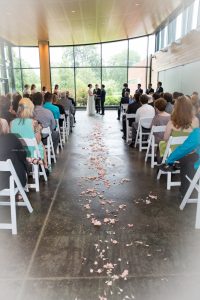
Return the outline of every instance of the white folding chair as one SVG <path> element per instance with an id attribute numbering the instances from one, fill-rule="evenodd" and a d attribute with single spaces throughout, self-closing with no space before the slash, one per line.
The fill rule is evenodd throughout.
<path id="1" fill-rule="evenodd" d="M 63 148 L 62 139 L 59 125 L 59 121 L 60 120 L 56 119 L 56 130 L 59 134 L 59 141 L 57 149 L 57 154 L 59 154 L 59 146 L 62 150 Z"/>
<path id="2" fill-rule="evenodd" d="M 66 118 L 65 116 L 66 124 L 66 136 L 67 140 L 68 140 L 70 133 L 70 118 L 69 114 L 70 114 L 69 110 L 65 110 L 65 112 Z"/>
<path id="3" fill-rule="evenodd" d="M 186 204 L 192 203 L 196 203 L 197 204 L 196 215 L 195 227 L 196 229 L 200 229 L 200 167 L 199 167 L 196 172 L 193 179 L 191 179 L 187 176 L 185 177 L 189 180 L 190 184 L 190 185 L 184 197 L 180 206 L 180 210 L 183 210 Z M 194 190 L 198 191 L 197 192 L 197 198 L 191 198 L 191 196 Z"/>
<path id="4" fill-rule="evenodd" d="M 12 234 L 17 234 L 17 228 L 16 209 L 16 205 L 19 206 L 26 206 L 29 212 L 32 213 L 33 210 L 31 205 L 23 188 L 15 170 L 11 160 L 9 159 L 6 161 L 0 161 L 0 172 L 8 172 L 10 173 L 9 182 L 9 188 L 0 190 L 0 197 L 9 197 L 9 201 L 0 201 L 0 206 L 10 206 L 11 216 L 11 223 L 0 223 L 0 229 L 10 229 L 12 230 Z M 15 198 L 17 193 L 20 193 L 22 197 L 23 201 L 22 201 L 16 203 Z"/>
<path id="5" fill-rule="evenodd" d="M 123 119 L 124 114 L 125 115 L 129 104 L 122 104 L 121 107 L 122 117 L 122 121 Z"/>
<path id="6" fill-rule="evenodd" d="M 158 146 L 155 142 L 155 138 L 154 134 L 156 133 L 160 133 L 165 132 L 166 126 L 152 126 L 152 127 L 148 142 L 148 146 L 145 158 L 145 161 L 146 163 L 149 157 L 151 158 L 151 168 L 154 168 L 155 165 L 157 165 L 157 162 L 155 162 L 155 158 L 156 154 L 155 151 Z"/>
<path id="7" fill-rule="evenodd" d="M 172 146 L 177 146 L 183 144 L 183 143 L 187 138 L 187 136 L 185 136 L 175 137 L 171 136 L 168 141 L 164 155 L 162 160 L 162 164 L 164 164 L 166 160 L 171 153 L 172 152 L 171 149 Z M 176 174 L 180 173 L 180 170 L 177 170 L 173 172 L 167 172 L 160 170 L 159 171 L 157 176 L 157 180 L 159 180 L 162 174 L 167 174 L 167 190 L 169 190 L 174 186 L 180 186 L 181 184 L 181 182 L 179 181 L 172 181 L 172 174 Z"/>
<path id="8" fill-rule="evenodd" d="M 135 142 L 135 146 L 136 148 L 138 143 L 139 145 L 139 151 L 146 150 L 148 147 L 148 138 L 150 134 L 150 132 L 144 132 L 143 129 L 142 125 L 145 123 L 145 128 L 150 129 L 153 118 L 140 118 L 138 126 L 136 138 Z M 146 137 L 146 140 L 143 140 L 144 137 Z"/>
<path id="9" fill-rule="evenodd" d="M 52 167 L 51 166 L 51 159 L 53 159 L 54 163 L 56 163 L 56 159 L 53 143 L 51 131 L 49 127 L 42 129 L 42 133 L 43 135 L 47 135 L 47 145 L 46 143 L 45 148 L 47 152 L 48 166 Z"/>
<path id="10" fill-rule="evenodd" d="M 31 175 L 32 175 L 34 182 L 35 183 L 30 183 L 28 184 L 28 188 L 33 188 L 38 192 L 40 191 L 39 182 L 39 177 L 42 176 L 43 176 L 44 180 L 47 181 L 47 177 L 45 169 L 43 164 L 39 165 L 37 164 L 31 163 L 32 169 Z M 26 138 L 20 139 L 23 145 L 29 147 L 33 147 L 34 149 L 34 157 L 32 158 L 40 159 L 41 157 L 41 156 L 37 142 L 35 138 L 30 139 Z M 39 166 L 41 167 L 41 171 L 40 172 Z"/>
<path id="11" fill-rule="evenodd" d="M 66 132 L 67 128 L 65 114 L 64 114 L 60 116 L 60 119 L 63 120 L 62 127 L 60 127 L 61 139 L 63 144 L 67 143 L 66 142 L 67 135 Z"/>
<path id="12" fill-rule="evenodd" d="M 126 112 L 126 141 L 127 143 L 132 140 L 131 131 L 132 133 L 132 128 L 133 127 L 129 126 L 129 120 L 131 119 L 135 119 L 136 115 L 137 114 L 127 114 Z"/>

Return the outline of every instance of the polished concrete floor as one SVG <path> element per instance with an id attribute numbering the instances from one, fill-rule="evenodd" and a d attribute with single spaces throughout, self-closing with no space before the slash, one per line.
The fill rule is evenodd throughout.
<path id="1" fill-rule="evenodd" d="M 152 170 L 149 164 L 145 165 L 144 160 L 144 153 L 140 153 L 134 149 L 129 149 L 121 138 L 120 124 L 116 119 L 116 111 L 108 111 L 105 116 L 87 117 L 85 112 L 77 112 L 77 123 L 73 133 L 60 156 L 47 184 L 41 183 L 41 193 L 31 192 L 29 197 L 35 211 L 30 215 L 25 208 L 19 208 L 17 212 L 18 228 L 18 235 L 13 237 L 10 231 L 0 230 L 0 300 L 104 300 L 108 299 L 119 300 L 127 299 L 148 300 L 200 300 L 200 231 L 194 229 L 195 213 L 195 205 L 188 205 L 182 213 L 179 209 L 178 189 L 173 187 L 172 191 L 166 191 L 166 181 L 163 177 L 160 182 L 156 182 L 156 170 Z M 1 220 L 9 217 L 7 208 L 1 208 L 0 215 Z"/>

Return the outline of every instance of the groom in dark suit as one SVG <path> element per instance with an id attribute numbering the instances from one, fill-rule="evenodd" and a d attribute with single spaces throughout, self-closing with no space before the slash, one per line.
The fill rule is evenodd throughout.
<path id="1" fill-rule="evenodd" d="M 100 113 L 100 108 L 101 94 L 101 90 L 98 86 L 98 84 L 96 84 L 95 86 L 95 90 L 94 88 L 93 92 L 95 99 L 95 103 L 96 113 Z"/>
<path id="2" fill-rule="evenodd" d="M 104 109 L 105 111 L 104 106 L 106 95 L 105 85 L 103 84 L 102 83 L 101 94 L 101 115 L 104 115 Z"/>

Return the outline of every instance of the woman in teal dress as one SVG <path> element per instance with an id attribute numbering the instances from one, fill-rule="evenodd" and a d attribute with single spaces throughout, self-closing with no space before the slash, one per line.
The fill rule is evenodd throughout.
<path id="1" fill-rule="evenodd" d="M 39 161 L 42 160 L 46 169 L 47 167 L 47 162 L 45 150 L 43 145 L 41 141 L 41 131 L 42 127 L 38 124 L 38 122 L 33 119 L 33 116 L 34 106 L 31 100 L 27 98 L 24 98 L 20 100 L 17 114 L 17 118 L 12 121 L 10 131 L 18 137 L 18 138 L 23 139 L 31 139 L 35 138 L 38 144 L 39 152 L 40 152 L 39 156 Z M 29 159 L 33 159 L 33 163 L 34 161 L 35 155 L 34 150 L 35 152 L 35 147 L 25 146 L 27 152 L 27 156 Z"/>

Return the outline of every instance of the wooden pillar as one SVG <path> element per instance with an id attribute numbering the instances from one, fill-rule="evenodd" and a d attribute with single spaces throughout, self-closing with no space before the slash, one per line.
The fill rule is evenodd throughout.
<path id="1" fill-rule="evenodd" d="M 50 65 L 50 61 L 49 46 L 49 42 L 47 41 L 39 41 L 38 46 L 39 44 L 39 48 L 40 66 L 40 71 L 41 83 L 41 87 L 45 86 L 50 93 L 51 91 L 51 82 Z"/>

